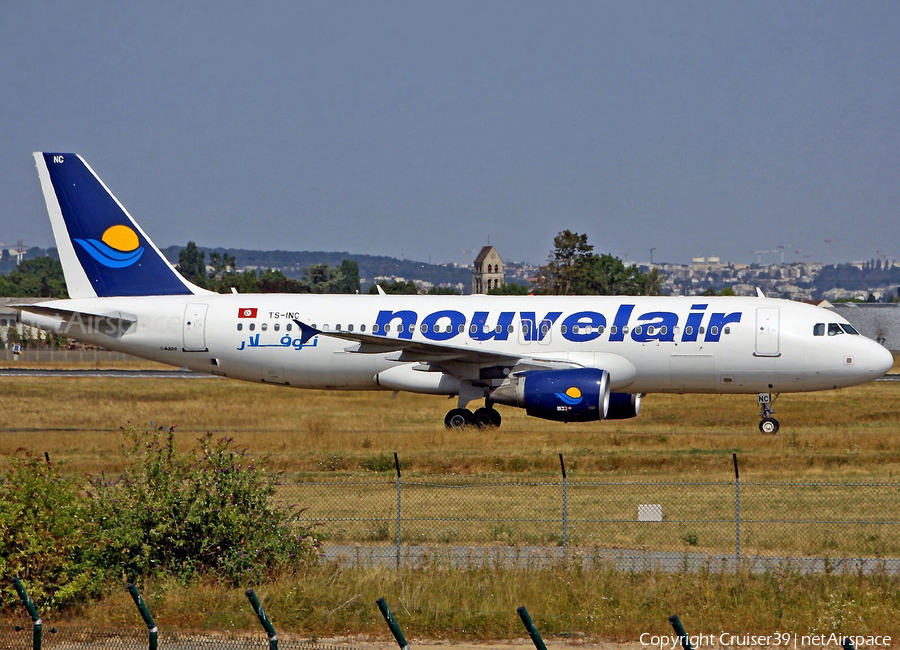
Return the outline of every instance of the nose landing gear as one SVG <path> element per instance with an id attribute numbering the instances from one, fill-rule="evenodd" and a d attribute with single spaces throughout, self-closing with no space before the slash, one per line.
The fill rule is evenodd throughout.
<path id="1" fill-rule="evenodd" d="M 778 432 L 779 428 L 779 422 L 774 418 L 770 416 L 777 412 L 772 408 L 776 400 L 777 396 L 770 393 L 758 393 L 758 403 L 760 407 L 759 415 L 761 419 L 759 423 L 759 430 L 764 434 L 774 434 Z"/>

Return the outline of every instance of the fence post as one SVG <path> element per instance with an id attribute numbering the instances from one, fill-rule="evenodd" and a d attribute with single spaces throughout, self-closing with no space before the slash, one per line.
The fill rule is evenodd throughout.
<path id="1" fill-rule="evenodd" d="M 401 524 L 402 506 L 401 508 L 402 484 L 401 470 L 397 451 L 394 452 L 395 465 L 397 476 L 397 508 L 396 531 L 396 568 L 399 569 L 401 560 Z"/>
<path id="2" fill-rule="evenodd" d="M 247 589 L 245 593 L 266 633 L 269 640 L 269 650 L 277 650 L 278 646 L 277 634 L 272 624 L 265 613 L 260 602 L 253 589 Z"/>
<path id="3" fill-rule="evenodd" d="M 135 603 L 142 618 L 148 629 L 148 646 L 149 650 L 157 650 L 158 646 L 158 629 L 154 621 L 135 584 L 131 583 L 126 587 Z"/>
<path id="4" fill-rule="evenodd" d="M 735 553 L 736 559 L 740 557 L 741 553 L 740 548 L 740 487 L 738 461 L 736 453 L 733 453 L 733 458 L 735 477 L 735 547 L 736 551 Z"/>
<path id="5" fill-rule="evenodd" d="M 409 644 L 405 638 L 399 626 L 396 622 L 384 598 L 379 598 L 376 603 L 401 650 L 409 650 Z"/>
<path id="6" fill-rule="evenodd" d="M 32 619 L 33 623 L 33 650 L 40 650 L 42 642 L 42 620 L 35 606 L 23 586 L 19 578 L 14 578 L 13 583 L 14 587 L 27 611 Z"/>
<path id="7" fill-rule="evenodd" d="M 693 649 L 688 636 L 678 616 L 676 615 L 671 615 L 668 619 L 674 630 L 680 639 L 683 650 L 693 650 Z"/>
<path id="8" fill-rule="evenodd" d="M 516 609 L 537 650 L 547 650 L 547 649 L 538 630 L 532 620 L 525 607 L 523 606 Z"/>
<path id="9" fill-rule="evenodd" d="M 563 455 L 560 451 L 559 456 L 563 482 L 562 520 L 562 545 L 565 550 L 567 547 L 567 476 Z"/>

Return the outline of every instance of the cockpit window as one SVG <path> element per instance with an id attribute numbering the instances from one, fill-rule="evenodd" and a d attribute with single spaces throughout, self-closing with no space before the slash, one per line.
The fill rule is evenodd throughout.
<path id="1" fill-rule="evenodd" d="M 844 333 L 841 327 L 838 323 L 828 323 L 828 335 L 831 336 L 840 335 Z"/>
<path id="2" fill-rule="evenodd" d="M 859 333 L 852 325 L 844 323 L 839 324 L 845 333 L 855 335 L 859 335 Z"/>
<path id="3" fill-rule="evenodd" d="M 813 336 L 825 336 L 825 323 L 818 323 L 814 325 Z"/>

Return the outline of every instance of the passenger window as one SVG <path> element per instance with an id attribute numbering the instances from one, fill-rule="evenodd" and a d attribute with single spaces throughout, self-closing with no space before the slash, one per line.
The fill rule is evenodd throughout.
<path id="1" fill-rule="evenodd" d="M 825 336 L 825 323 L 818 323 L 814 325 L 813 332 L 814 336 Z"/>
<path id="2" fill-rule="evenodd" d="M 465 332 L 465 326 L 464 324 L 460 324 L 458 327 L 458 333 L 462 334 L 463 333 Z"/>
<path id="3" fill-rule="evenodd" d="M 340 331 L 342 330 L 342 326 L 339 324 L 338 323 L 335 327 L 335 331 L 339 332 Z"/>
<path id="4" fill-rule="evenodd" d="M 728 335 L 731 331 L 729 326 L 728 328 L 727 325 L 723 330 L 724 334 Z"/>
<path id="5" fill-rule="evenodd" d="M 602 325 L 597 328 L 598 334 L 603 334 L 605 329 Z"/>
<path id="6" fill-rule="evenodd" d="M 365 324 L 361 324 L 360 329 L 361 332 L 365 332 L 366 330 L 366 326 Z"/>
<path id="7" fill-rule="evenodd" d="M 561 325 L 560 330 L 561 334 L 566 334 L 567 332 L 567 326 L 565 325 Z M 573 334 L 577 334 L 579 333 L 579 329 L 577 325 L 574 325 L 572 329 Z"/>
<path id="8" fill-rule="evenodd" d="M 718 327 L 716 326 L 712 326 L 710 329 L 710 333 L 712 336 L 716 336 L 718 333 Z"/>
<path id="9" fill-rule="evenodd" d="M 510 324 L 507 328 L 508 333 L 511 334 L 514 332 L 514 326 Z"/>
<path id="10" fill-rule="evenodd" d="M 648 326 L 647 330 L 647 334 L 649 335 L 653 335 L 654 333 L 654 327 L 652 326 Z"/>
<path id="11" fill-rule="evenodd" d="M 266 331 L 267 329 L 267 323 L 262 323 L 261 325 L 261 329 L 262 331 Z"/>
<path id="12" fill-rule="evenodd" d="M 286 323 L 286 328 L 285 328 L 288 332 L 292 331 L 292 324 L 288 323 L 287 325 Z"/>
<path id="13" fill-rule="evenodd" d="M 242 331 L 243 327 L 243 325 L 242 323 L 238 323 L 237 325 L 237 329 L 238 331 Z"/>
<path id="14" fill-rule="evenodd" d="M 420 327 L 420 331 L 423 333 L 427 333 L 428 331 L 428 325 L 426 324 L 422 324 Z"/>
<path id="15" fill-rule="evenodd" d="M 686 336 L 689 336 L 693 334 L 693 327 L 691 326 L 687 326 L 684 328 L 684 332 Z"/>
<path id="16" fill-rule="evenodd" d="M 477 332 L 477 326 L 473 324 L 473 325 L 470 326 L 470 333 L 474 333 L 473 334 Z"/>
<path id="17" fill-rule="evenodd" d="M 255 323 L 250 323 L 249 325 L 249 329 L 250 331 L 254 331 L 255 329 Z"/>
<path id="18" fill-rule="evenodd" d="M 322 331 L 328 331 L 329 329 L 329 328 L 328 324 L 324 324 L 322 329 L 324 330 Z"/>
<path id="19" fill-rule="evenodd" d="M 859 335 L 859 332 L 853 328 L 851 325 L 842 323 L 840 325 L 844 332 L 848 334 L 855 335 Z"/>
<path id="20" fill-rule="evenodd" d="M 390 324 L 386 324 L 384 327 L 384 331 L 386 332 L 390 332 L 391 328 Z"/>
<path id="21" fill-rule="evenodd" d="M 409 333 L 413 333 L 415 329 L 415 328 L 414 324 L 410 324 L 408 329 Z"/>
<path id="22" fill-rule="evenodd" d="M 495 329 L 495 332 L 499 334 L 500 333 L 502 332 L 502 325 L 500 325 L 498 324 Z"/>
<path id="23" fill-rule="evenodd" d="M 636 335 L 640 335 L 642 332 L 642 326 L 639 325 L 634 327 L 634 332 Z"/>
<path id="24" fill-rule="evenodd" d="M 698 331 L 700 335 L 704 334 L 705 332 L 705 328 L 701 326 Z"/>
<path id="25" fill-rule="evenodd" d="M 842 335 L 844 333 L 839 324 L 837 323 L 828 323 L 828 336 Z"/>
<path id="26" fill-rule="evenodd" d="M 660 327 L 660 329 L 659 334 L 665 336 L 667 333 L 667 326 L 664 325 Z M 726 334 L 727 332 L 727 327 L 726 329 Z"/>
<path id="27" fill-rule="evenodd" d="M 280 330 L 280 326 L 277 322 L 275 325 L 274 323 L 273 330 L 276 331 L 276 332 Z"/>
<path id="28" fill-rule="evenodd" d="M 377 324 L 374 324 L 372 329 L 373 333 L 375 333 L 379 332 L 379 330 L 380 326 L 376 323 Z"/>
<path id="29" fill-rule="evenodd" d="M 617 326 L 614 325 L 610 327 L 610 333 L 611 335 L 615 335 L 617 332 Z"/>

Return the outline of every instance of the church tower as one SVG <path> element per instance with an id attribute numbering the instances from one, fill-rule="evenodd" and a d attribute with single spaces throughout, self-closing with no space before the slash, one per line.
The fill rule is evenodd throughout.
<path id="1" fill-rule="evenodd" d="M 494 246 L 487 245 L 483 247 L 475 260 L 472 281 L 472 294 L 487 294 L 490 290 L 504 285 L 504 271 L 503 262 Z"/>

